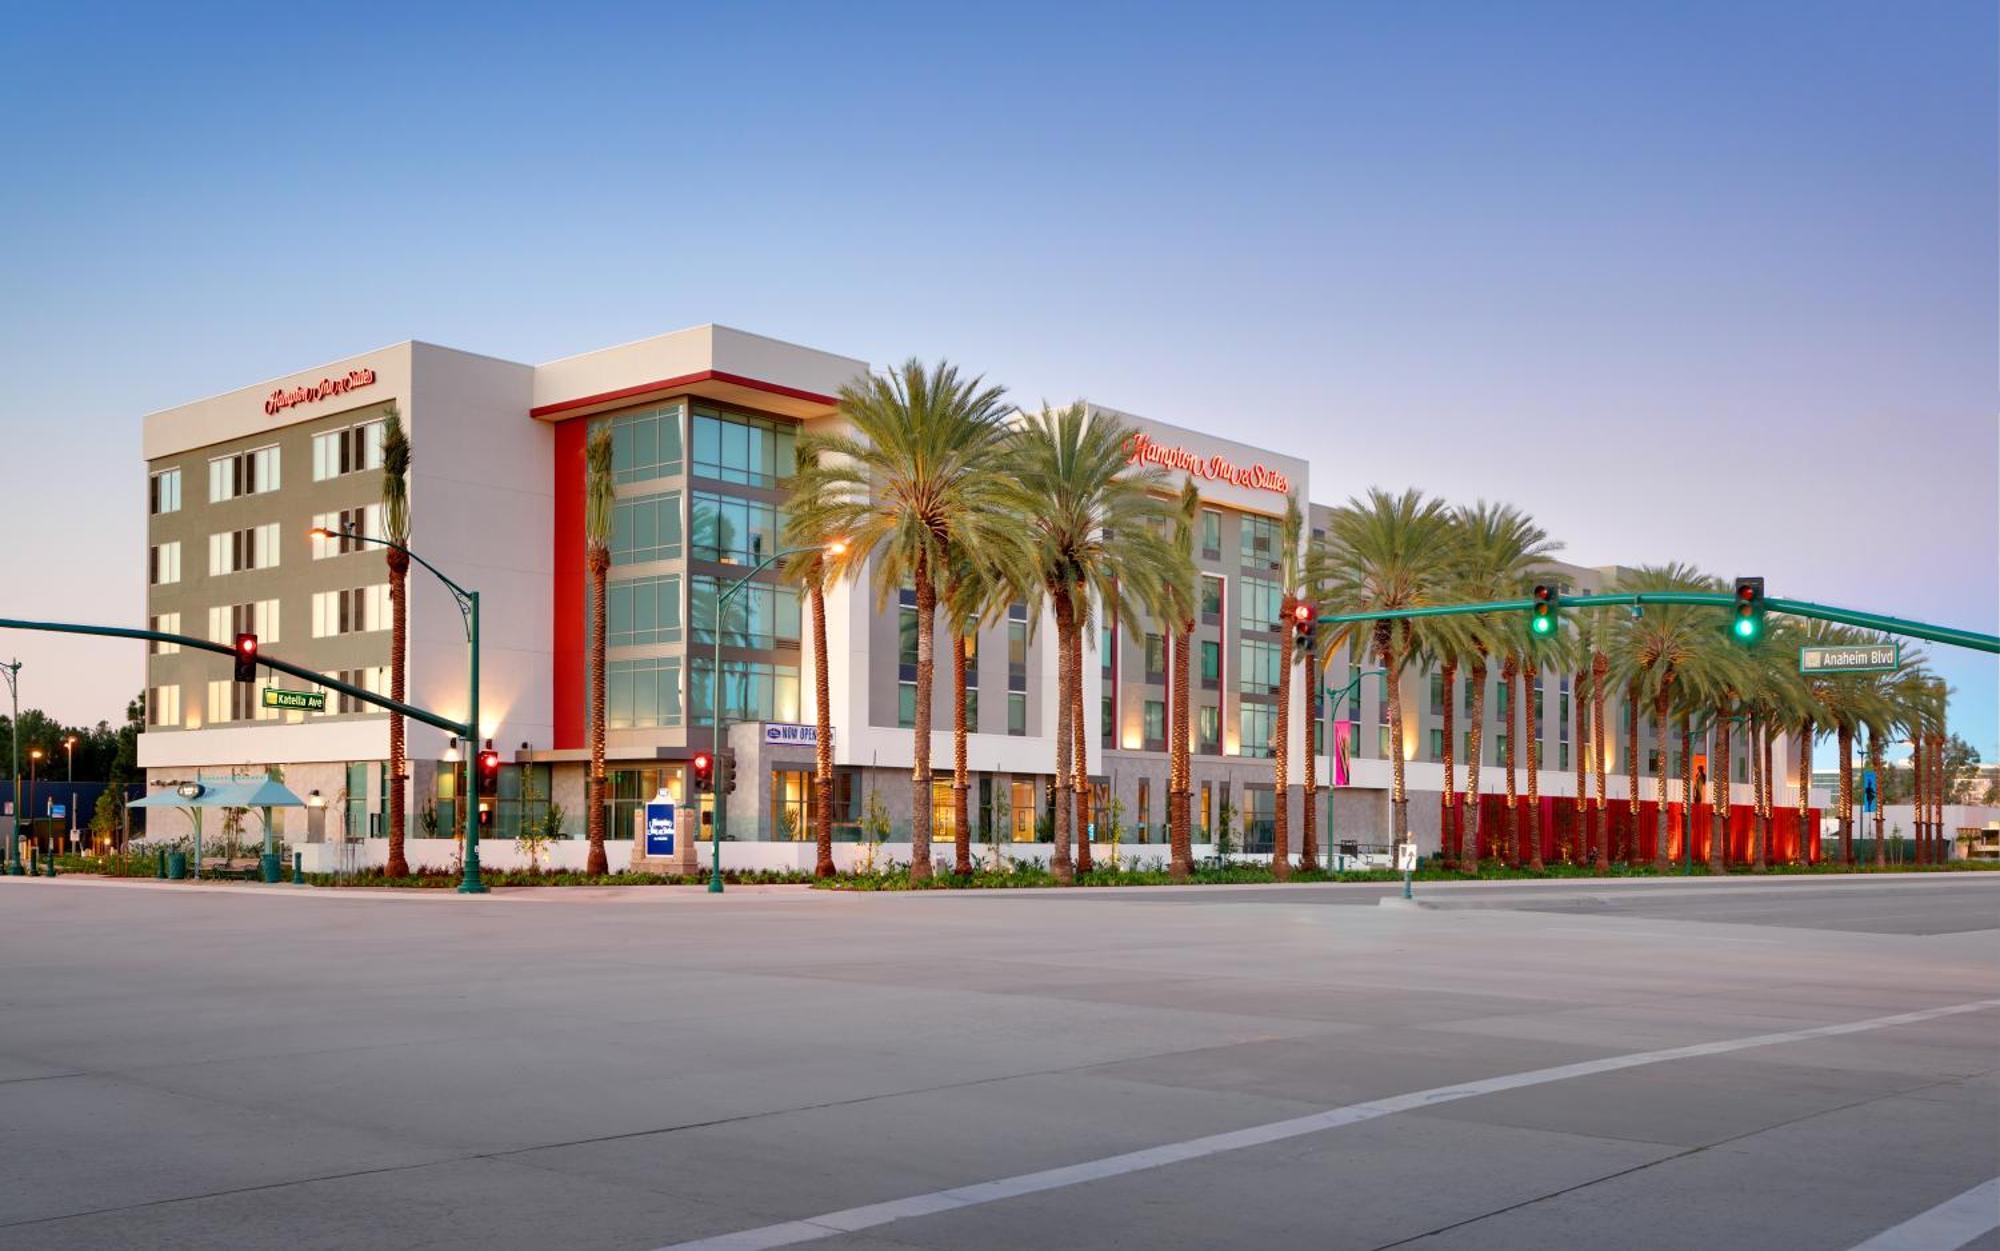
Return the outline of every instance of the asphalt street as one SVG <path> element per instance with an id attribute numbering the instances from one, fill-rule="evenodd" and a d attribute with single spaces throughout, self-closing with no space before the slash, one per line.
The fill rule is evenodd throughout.
<path id="1" fill-rule="evenodd" d="M 2000 875 L 1420 885 L 1414 907 L 1384 888 L 1335 886 L 858 895 L 775 888 L 514 891 L 490 896 L 0 878 L 0 1247 L 718 1247 L 1909 1248 L 2000 1243 Z"/>

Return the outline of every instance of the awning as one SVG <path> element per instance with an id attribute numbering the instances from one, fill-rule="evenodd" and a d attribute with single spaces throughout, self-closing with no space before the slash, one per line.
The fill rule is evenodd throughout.
<path id="1" fill-rule="evenodd" d="M 183 783 L 178 787 L 163 788 L 130 803 L 130 807 L 195 808 L 255 808 L 305 806 L 305 802 L 281 783 L 267 777 L 253 780 L 210 781 Z M 188 795 L 181 793 L 181 787 L 199 788 L 199 794 Z"/>

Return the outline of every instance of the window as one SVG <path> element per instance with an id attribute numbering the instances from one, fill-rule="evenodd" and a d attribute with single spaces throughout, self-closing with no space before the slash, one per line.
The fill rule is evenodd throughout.
<path id="1" fill-rule="evenodd" d="M 493 836 L 499 839 L 514 839 L 519 837 L 525 824 L 530 829 L 541 829 L 546 821 L 552 792 L 551 765 L 532 764 L 502 765 L 497 778 L 497 810 L 494 815 Z M 622 835 L 613 828 L 609 837 L 629 836 L 631 829 L 629 821 Z"/>
<path id="2" fill-rule="evenodd" d="M 315 593 L 313 597 L 313 637 L 320 638 L 383 630 L 392 625 L 387 583 L 358 588 Z"/>
<path id="3" fill-rule="evenodd" d="M 723 604 L 723 642 L 727 645 L 768 649 L 780 645 L 798 646 L 801 635 L 799 592 L 793 587 L 753 581 L 741 587 Z M 690 579 L 689 626 L 694 642 L 714 643 L 717 579 L 699 574 Z"/>
<path id="4" fill-rule="evenodd" d="M 316 434 L 313 441 L 313 481 L 324 481 L 350 473 L 381 468 L 384 421 L 377 420 Z"/>
<path id="5" fill-rule="evenodd" d="M 1431 673 L 1430 678 L 1430 710 L 1433 715 L 1441 715 L 1445 709 L 1444 679 L 1442 673 Z"/>
<path id="6" fill-rule="evenodd" d="M 1102 745 L 1108 748 L 1116 746 L 1115 737 L 1115 717 L 1112 696 L 1104 695 L 1100 702 L 1100 736 Z"/>
<path id="7" fill-rule="evenodd" d="M 1212 824 L 1212 788 L 1209 782 L 1200 783 L 1197 810 L 1195 814 L 1198 836 L 1203 841 L 1208 840 Z"/>
<path id="8" fill-rule="evenodd" d="M 1148 633 L 1145 637 L 1145 681 L 1150 682 L 1164 682 L 1166 669 L 1165 640 L 1160 634 Z"/>
<path id="9" fill-rule="evenodd" d="M 275 522 L 254 527 L 209 535 L 209 574 L 213 577 L 238 572 L 274 567 L 279 563 L 279 527 Z"/>
<path id="10" fill-rule="evenodd" d="M 312 559 L 316 560 L 379 548 L 379 544 L 367 543 L 366 539 L 380 539 L 386 537 L 381 503 L 373 503 L 352 508 L 314 515 L 313 530 L 327 530 L 329 535 L 311 535 Z"/>
<path id="11" fill-rule="evenodd" d="M 682 406 L 678 401 L 643 410 L 621 414 L 610 419 L 613 447 L 612 479 L 615 485 L 681 475 L 683 468 L 681 432 Z"/>
<path id="12" fill-rule="evenodd" d="M 1570 696 L 1567 687 L 1566 677 L 1563 684 L 1564 688 L 1559 694 L 1558 705 L 1558 733 L 1559 742 L 1566 744 L 1570 736 Z"/>
<path id="13" fill-rule="evenodd" d="M 236 635 L 242 633 L 258 634 L 261 644 L 280 642 L 279 602 L 276 598 L 228 606 L 211 606 L 208 612 L 208 637 L 211 642 L 233 644 Z"/>
<path id="14" fill-rule="evenodd" d="M 1245 703 L 1239 706 L 1240 755 L 1247 757 L 1269 757 L 1273 755 L 1273 736 L 1277 710 L 1271 705 Z"/>
<path id="15" fill-rule="evenodd" d="M 898 683 L 898 718 L 897 725 L 901 728 L 910 728 L 915 726 L 916 702 L 916 685 L 914 681 L 904 681 Z"/>
<path id="16" fill-rule="evenodd" d="M 697 405 L 692 419 L 693 469 L 694 475 L 743 485 L 770 486 L 792 475 L 795 465 L 795 428 L 791 423 L 729 413 Z"/>
<path id="17" fill-rule="evenodd" d="M 677 491 L 617 499 L 613 508 L 612 562 L 615 566 L 681 558 L 681 494 Z"/>
<path id="18" fill-rule="evenodd" d="M 280 486 L 279 463 L 279 450 L 275 445 L 214 459 L 209 462 L 210 485 L 209 502 L 220 502 L 242 496 L 273 491 Z"/>
<path id="19" fill-rule="evenodd" d="M 1276 568 L 1280 565 L 1281 524 L 1275 519 L 1245 514 L 1241 520 L 1240 551 L 1241 562 L 1245 567 L 1262 568 Z"/>
<path id="20" fill-rule="evenodd" d="M 1239 628 L 1244 631 L 1271 632 L 1279 630 L 1283 600 L 1283 589 L 1278 582 L 1246 576 L 1241 580 L 1239 600 Z"/>
<path id="21" fill-rule="evenodd" d="M 1150 779 L 1141 777 L 1137 783 L 1136 817 L 1137 821 L 1137 841 L 1144 843 L 1149 841 L 1151 816 L 1150 797 Z"/>
<path id="22" fill-rule="evenodd" d="M 1224 582 L 1222 578 L 1204 575 L 1201 580 L 1201 591 L 1200 610 L 1202 624 L 1219 624 L 1223 608 L 1224 594 Z"/>
<path id="23" fill-rule="evenodd" d="M 736 564 L 753 564 L 781 548 L 780 538 L 785 521 L 783 512 L 775 506 L 765 502 L 721 496 L 697 491 L 693 496 L 690 523 L 692 547 L 694 558 Z"/>
<path id="24" fill-rule="evenodd" d="M 1565 741 L 1558 744 L 1558 769 L 1565 771 L 1570 767 L 1570 744 Z"/>
<path id="25" fill-rule="evenodd" d="M 1444 753 L 1444 735 L 1442 730 L 1433 728 L 1430 732 L 1430 743 L 1428 759 L 1435 762 L 1442 761 Z"/>
<path id="26" fill-rule="evenodd" d="M 1390 759 L 1391 745 L 1391 728 L 1387 725 L 1378 726 L 1377 756 L 1381 759 Z"/>
<path id="27" fill-rule="evenodd" d="M 1013 692 L 1025 692 L 1026 686 L 1027 630 L 1025 605 L 1013 604 L 1008 609 L 1008 691 Z"/>
<path id="28" fill-rule="evenodd" d="M 181 506 L 181 471 L 177 467 L 151 475 L 149 481 L 149 516 L 177 512 Z"/>
<path id="29" fill-rule="evenodd" d="M 727 721 L 797 721 L 800 708 L 798 666 L 758 661 L 725 660 L 722 669 L 724 716 Z M 694 657 L 689 666 L 689 707 L 695 724 L 712 724 L 711 699 L 713 663 L 709 657 Z"/>
<path id="30" fill-rule="evenodd" d="M 387 694 L 389 690 L 389 670 L 387 666 L 373 666 L 365 668 L 335 671 L 332 676 L 341 681 L 377 694 Z M 351 695 L 326 688 L 329 694 L 328 711 L 335 714 L 352 714 L 378 711 L 378 707 Z"/>
<path id="31" fill-rule="evenodd" d="M 1220 686 L 1220 642 L 1215 640 L 1202 640 L 1199 645 L 1200 655 L 1200 683 L 1203 690 L 1216 690 Z"/>
<path id="32" fill-rule="evenodd" d="M 178 727 L 181 723 L 181 689 L 177 684 L 151 687 L 148 692 L 147 711 L 147 724 L 158 727 Z"/>
<path id="33" fill-rule="evenodd" d="M 1271 786 L 1250 785 L 1245 787 L 1243 829 L 1244 850 L 1271 851 L 1275 833 L 1275 794 Z"/>
<path id="34" fill-rule="evenodd" d="M 606 589 L 607 611 L 606 635 L 609 648 L 681 641 L 682 636 L 680 582 L 679 574 L 609 582 Z"/>
<path id="35" fill-rule="evenodd" d="M 1203 558 L 1213 560 L 1220 559 L 1222 520 L 1221 513 L 1215 509 L 1205 508 L 1201 510 L 1201 546 Z"/>
<path id="36" fill-rule="evenodd" d="M 979 693 L 975 686 L 971 686 L 969 677 L 965 692 L 966 722 L 968 733 L 979 733 Z"/>
<path id="37" fill-rule="evenodd" d="M 280 710 L 262 707 L 257 685 L 253 683 L 238 683 L 228 679 L 219 679 L 208 682 L 206 716 L 209 724 L 258 720 L 276 720 L 280 715 Z"/>
<path id="38" fill-rule="evenodd" d="M 1506 717 L 1511 706 L 1511 697 L 1513 685 L 1510 681 L 1503 680 L 1496 689 L 1496 708 L 1499 716 Z"/>
<path id="39" fill-rule="evenodd" d="M 1492 740 L 1493 746 L 1493 764 L 1503 766 L 1506 762 L 1506 755 L 1510 736 L 1505 731 L 1495 734 Z"/>
<path id="40" fill-rule="evenodd" d="M 1107 677 L 1113 674 L 1116 655 L 1116 633 L 1114 627 L 1108 623 L 1100 628 L 1100 642 L 1099 653 L 1101 674 Z"/>
<path id="41" fill-rule="evenodd" d="M 808 769 L 791 770 L 773 769 L 771 775 L 771 810 L 774 815 L 772 838 L 784 841 L 810 841 L 815 837 L 817 796 L 813 772 Z M 853 828 L 859 817 L 858 793 L 854 774 L 847 770 L 836 770 L 832 780 L 830 808 L 837 839 L 841 837 L 842 827 Z"/>
<path id="42" fill-rule="evenodd" d="M 179 540 L 155 545 L 149 547 L 149 585 L 164 585 L 175 584 L 180 581 L 181 563 L 180 559 L 181 549 Z"/>
<path id="43" fill-rule="evenodd" d="M 1026 736 L 1026 695 L 1020 692 L 1008 692 L 1008 718 L 1007 733 L 1012 736 Z"/>
<path id="44" fill-rule="evenodd" d="M 181 633 L 181 615 L 176 612 L 152 616 L 149 620 L 149 628 L 155 631 L 176 634 Z M 176 654 L 181 650 L 178 644 L 161 641 L 154 641 L 149 644 L 150 653 L 154 655 L 169 655 Z"/>
<path id="45" fill-rule="evenodd" d="M 1220 753 L 1220 708 L 1214 705 L 1202 705 L 1197 707 L 1197 739 L 1196 750 L 1202 754 L 1214 755 Z"/>
<path id="46" fill-rule="evenodd" d="M 1244 640 L 1239 643 L 1239 657 L 1240 665 L 1238 690 L 1246 694 L 1274 694 L 1279 691 L 1281 682 L 1280 644 L 1253 640 Z"/>
<path id="47" fill-rule="evenodd" d="M 680 658 L 611 659 L 606 666 L 606 726 L 612 729 L 681 726 Z"/>
<path id="48" fill-rule="evenodd" d="M 1167 747 L 1166 706 L 1163 701 L 1146 700 L 1143 709 L 1143 733 L 1145 750 L 1162 751 Z"/>

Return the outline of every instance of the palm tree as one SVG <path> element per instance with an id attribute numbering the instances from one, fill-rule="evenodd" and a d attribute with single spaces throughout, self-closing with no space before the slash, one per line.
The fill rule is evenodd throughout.
<path id="1" fill-rule="evenodd" d="M 1190 655 L 1195 624 L 1197 582 L 1191 556 L 1200 508 L 1200 495 L 1191 478 L 1185 479 L 1174 511 L 1174 550 L 1189 555 L 1178 577 L 1165 581 L 1159 617 L 1171 630 L 1171 697 L 1173 708 L 1169 748 L 1168 808 L 1171 880 L 1181 883 L 1191 875 L 1191 772 Z"/>
<path id="2" fill-rule="evenodd" d="M 1275 816 L 1271 868 L 1274 879 L 1284 881 L 1290 877 L 1289 848 L 1290 809 L 1289 796 L 1290 734 L 1295 642 L 1298 634 L 1292 615 L 1295 607 L 1302 602 L 1301 536 L 1305 524 L 1297 495 L 1288 495 L 1280 529 L 1281 575 L 1283 586 L 1279 621 L 1275 624 L 1280 635 L 1279 685 L 1276 715 L 1273 774 L 1275 801 Z"/>
<path id="3" fill-rule="evenodd" d="M 1139 629 L 1138 606 L 1159 602 L 1162 582 L 1185 575 L 1188 552 L 1170 541 L 1175 506 L 1168 500 L 1166 475 L 1156 467 L 1130 467 L 1128 445 L 1132 431 L 1114 417 L 1079 404 L 1023 415 L 1005 477 L 1010 494 L 1002 510 L 1008 527 L 1025 542 L 1032 583 L 1046 597 L 1055 618 L 1060 661 L 1056 773 L 1056 826 L 1052 870 L 1059 881 L 1073 881 L 1075 867 L 1068 852 L 1069 823 L 1078 779 L 1084 776 L 1082 640 L 1097 604 L 1129 630 Z"/>
<path id="4" fill-rule="evenodd" d="M 1659 763 L 1656 773 L 1655 868 L 1664 872 L 1669 866 L 1669 843 L 1667 825 L 1667 750 L 1669 714 L 1678 693 L 1676 685 L 1690 668 L 1698 669 L 1691 680 L 1706 689 L 1714 670 L 1727 656 L 1722 634 L 1723 619 L 1715 610 L 1675 604 L 1647 604 L 1642 612 L 1618 624 L 1612 639 L 1614 666 L 1632 693 L 1634 721 L 1640 704 L 1650 697 Z M 1719 583 L 1685 564 L 1642 567 L 1619 579 L 1618 590 L 1638 593 L 1675 591 L 1719 591 Z M 1689 756 L 1684 717 L 1682 758 Z M 1637 800 L 1636 767 L 1634 763 L 1633 799 Z M 1630 748 L 1636 760 L 1636 734 Z"/>
<path id="5" fill-rule="evenodd" d="M 1580 864 L 1590 854 L 1591 840 L 1586 776 L 1587 758 L 1591 744 L 1589 731 L 1590 687 L 1588 630 L 1579 628 L 1573 659 L 1574 683 L 1573 681 L 1575 791 L 1571 837 L 1581 840 L 1577 850 L 1576 862 Z"/>
<path id="6" fill-rule="evenodd" d="M 1546 719 L 1535 692 L 1543 672 L 1566 672 L 1570 664 L 1571 640 L 1567 631 L 1559 629 L 1547 636 L 1530 633 L 1522 648 L 1521 663 L 1526 702 L 1524 709 L 1529 857 L 1529 869 L 1538 873 L 1544 870 L 1539 786 L 1541 729 Z"/>
<path id="7" fill-rule="evenodd" d="M 1470 666 L 1468 683 L 1472 701 L 1468 713 L 1469 726 L 1466 753 L 1465 809 L 1460 862 L 1462 871 L 1467 874 L 1477 874 L 1480 859 L 1481 807 L 1481 785 L 1487 681 L 1488 675 L 1486 642 L 1476 642 Z M 1479 637 L 1483 639 L 1491 637 L 1482 631 Z"/>
<path id="8" fill-rule="evenodd" d="M 615 495 L 613 476 L 613 433 L 606 424 L 591 433 L 586 444 L 586 507 L 585 514 L 586 568 L 590 579 L 591 601 L 590 636 L 588 648 L 590 757 L 587 800 L 588 874 L 602 875 L 607 872 L 605 771 L 606 735 L 606 651 L 607 623 L 606 602 Z"/>
<path id="9" fill-rule="evenodd" d="M 408 620 L 407 592 L 410 558 L 406 551 L 410 528 L 408 478 L 411 456 L 410 443 L 395 405 L 390 405 L 384 418 L 382 441 L 382 505 L 384 540 L 393 545 L 386 549 L 392 617 L 390 697 L 399 704 L 406 701 Z M 399 712 L 389 713 L 389 845 L 385 875 L 400 879 L 410 873 L 405 853 L 407 768 L 405 721 Z"/>
<path id="10" fill-rule="evenodd" d="M 1503 863 L 1518 865 L 1520 858 L 1518 795 L 1516 780 L 1518 737 L 1517 723 L 1518 719 L 1520 664 L 1516 650 L 1510 646 L 1503 653 L 1501 672 L 1501 688 L 1503 692 L 1503 762 L 1505 778 L 1505 810 Z"/>
<path id="11" fill-rule="evenodd" d="M 815 687 L 815 764 L 812 799 L 816 853 L 814 874 L 821 879 L 836 875 L 832 853 L 834 773 L 829 664 L 825 594 L 829 583 L 841 575 L 834 562 L 847 553 L 844 540 L 830 540 L 829 519 L 821 506 L 825 499 L 817 473 L 818 453 L 809 446 L 798 458 L 786 503 L 784 545 L 797 550 L 782 565 L 783 576 L 805 588 L 812 628 Z"/>
<path id="12" fill-rule="evenodd" d="M 953 705 L 953 756 L 954 872 L 961 875 L 971 874 L 969 793 L 967 672 L 978 630 L 1005 612 L 1007 606 L 1020 597 L 1002 580 L 998 566 L 970 562 L 955 550 L 945 603 L 951 643 L 951 674 Z"/>
<path id="13" fill-rule="evenodd" d="M 911 882 L 929 879 L 933 852 L 931 734 L 937 612 L 940 587 L 957 561 L 1006 560 L 1018 547 L 1007 456 L 1011 441 L 1002 404 L 1004 391 L 943 362 L 929 369 L 913 357 L 897 369 L 843 386 L 840 412 L 853 431 L 809 436 L 801 442 L 803 456 L 811 465 L 811 488 L 825 497 L 818 513 L 827 533 L 844 536 L 848 568 L 873 558 L 879 607 L 901 586 L 912 586 L 916 603 L 917 665 L 913 727 Z"/>
<path id="14" fill-rule="evenodd" d="M 1332 511 L 1325 543 L 1314 546 L 1309 580 L 1322 607 L 1335 614 L 1398 610 L 1432 602 L 1447 580 L 1452 558 L 1450 514 L 1443 502 L 1410 488 L 1399 495 L 1375 488 Z M 1378 620 L 1371 627 L 1343 626 L 1328 640 L 1329 647 L 1345 643 L 1354 657 L 1371 650 L 1385 673 L 1390 735 L 1392 838 L 1399 846 L 1409 840 L 1400 684 L 1402 672 L 1413 652 L 1414 630 L 1392 630 L 1388 621 Z"/>
<path id="15" fill-rule="evenodd" d="M 1590 638 L 1590 677 L 1592 708 L 1592 728 L 1590 743 L 1594 781 L 1594 802 L 1592 812 L 1592 827 L 1595 844 L 1595 868 L 1598 873 L 1608 873 L 1610 828 L 1607 804 L 1607 763 L 1603 749 L 1605 742 L 1605 700 L 1610 667 L 1602 627 L 1592 631 Z"/>

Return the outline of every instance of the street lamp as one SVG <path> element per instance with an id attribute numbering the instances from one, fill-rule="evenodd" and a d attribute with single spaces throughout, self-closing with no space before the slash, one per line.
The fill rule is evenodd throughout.
<path id="1" fill-rule="evenodd" d="M 0 665 L 0 672 L 4 674 L 12 696 L 13 712 L 10 724 L 10 737 L 12 760 L 12 804 L 13 814 L 10 837 L 11 854 L 5 870 L 8 875 L 19 876 L 24 874 L 20 846 L 20 823 L 22 807 L 19 762 L 19 730 L 18 675 L 23 663 L 16 659 Z"/>
<path id="2" fill-rule="evenodd" d="M 39 747 L 32 747 L 29 752 L 30 766 L 30 775 L 28 795 L 28 802 L 31 821 L 34 802 L 37 796 L 37 789 L 36 778 L 39 762 L 43 759 L 45 752 Z"/>
<path id="3" fill-rule="evenodd" d="M 708 889 L 710 893 L 722 893 L 724 888 L 720 866 L 720 845 L 725 825 L 728 763 L 722 749 L 724 710 L 722 674 L 722 617 L 725 603 L 760 573 L 784 557 L 818 551 L 830 556 L 839 556 L 847 550 L 844 540 L 834 540 L 822 545 L 785 548 L 766 556 L 741 577 L 715 595 L 713 619 L 713 666 L 711 676 L 712 755 L 716 770 L 713 788 L 712 870 Z"/>
<path id="4" fill-rule="evenodd" d="M 408 547 L 386 539 L 349 530 L 317 526 L 308 531 L 311 536 L 322 538 L 339 538 L 379 545 L 400 552 L 430 572 L 452 593 L 463 618 L 468 641 L 468 713 L 462 736 L 470 745 L 479 742 L 479 592 L 466 590 Z M 478 850 L 477 806 L 469 795 L 460 797 L 464 849 L 459 893 L 484 893 L 487 889 L 481 878 Z M 403 786 L 404 778 L 392 779 L 394 785 Z M 468 768 L 468 783 L 474 781 Z"/>
<path id="5" fill-rule="evenodd" d="M 69 788 L 69 831 L 75 833 L 76 809 L 74 782 L 73 750 L 78 740 L 73 734 L 65 737 L 63 744 L 66 757 L 66 784 Z"/>

